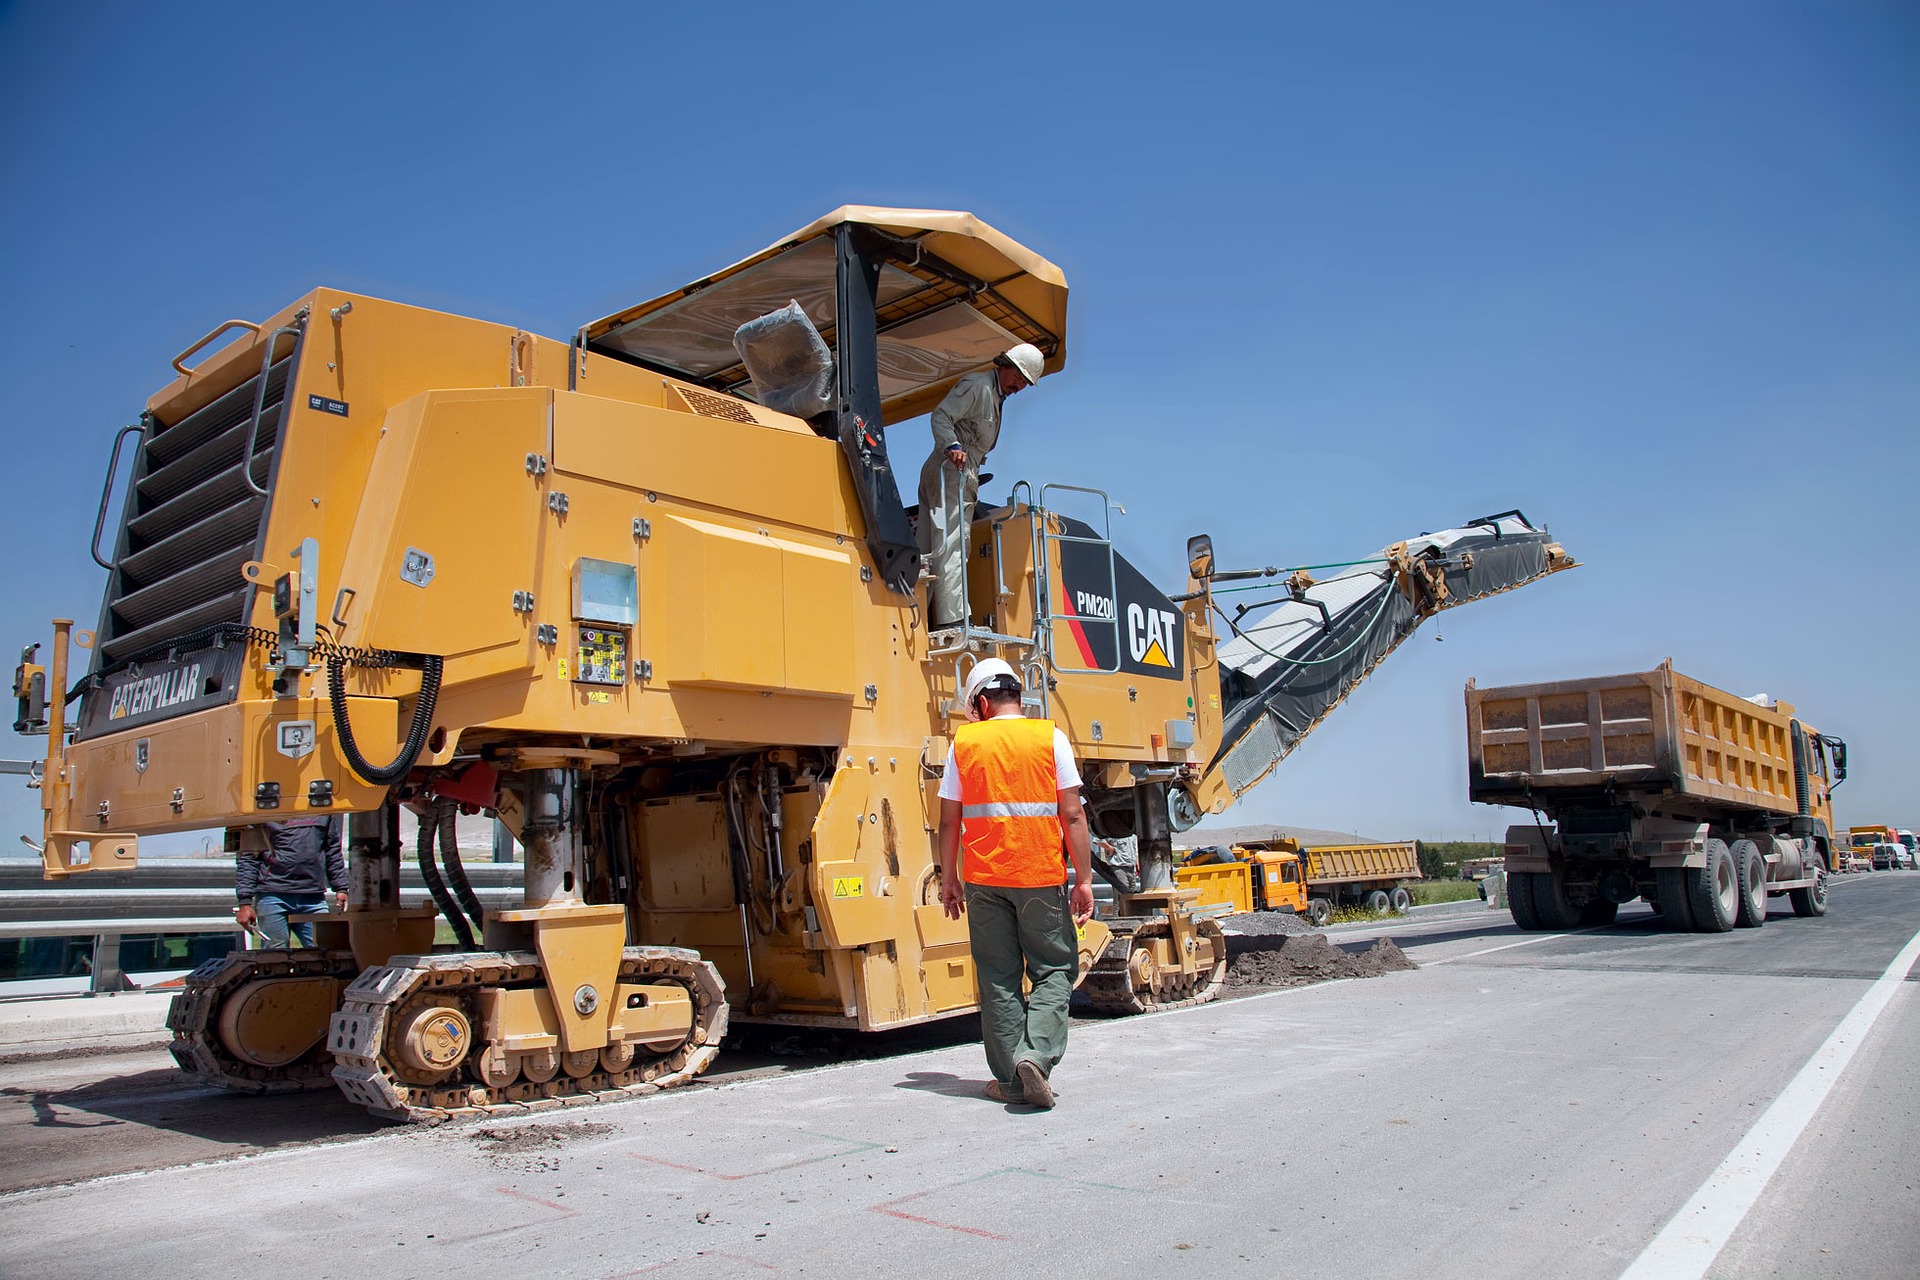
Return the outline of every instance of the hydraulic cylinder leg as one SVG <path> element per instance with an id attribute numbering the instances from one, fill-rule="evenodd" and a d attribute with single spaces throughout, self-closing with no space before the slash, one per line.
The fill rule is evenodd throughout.
<path id="1" fill-rule="evenodd" d="M 531 908 L 580 904 L 585 877 L 584 852 L 576 819 L 578 771 L 567 769 L 539 769 L 525 772 L 525 816 L 521 834 L 525 855 L 524 905 Z"/>
<path id="2" fill-rule="evenodd" d="M 347 818 L 349 890 L 350 910 L 397 909 L 400 905 L 400 850 L 394 830 L 398 813 L 389 805 L 373 811 L 352 813 Z"/>
<path id="3" fill-rule="evenodd" d="M 399 822 L 398 806 L 390 802 L 378 810 L 347 815 L 348 911 L 344 916 L 325 914 L 314 917 L 317 943 L 325 949 L 349 948 L 361 968 L 384 964 L 394 955 L 427 953 L 433 948 L 436 908 L 405 908 L 401 901 Z"/>
<path id="4" fill-rule="evenodd" d="M 1142 892 L 1174 889 L 1172 835 L 1168 812 L 1166 784 L 1142 783 L 1134 788 L 1139 875 Z"/>

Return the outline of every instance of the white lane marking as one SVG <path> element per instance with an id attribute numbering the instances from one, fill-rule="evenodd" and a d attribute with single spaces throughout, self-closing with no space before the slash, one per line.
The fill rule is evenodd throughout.
<path id="1" fill-rule="evenodd" d="M 1705 1275 L 1807 1126 L 1920 956 L 1920 933 L 1916 933 L 1743 1138 L 1625 1272 L 1620 1280 L 1698 1280 Z"/>
<path id="2" fill-rule="evenodd" d="M 1548 933 L 1455 956 L 1451 956 L 1435 960 L 1419 962 L 1421 968 L 1429 968 L 1519 947 L 1527 946 L 1546 941 L 1578 935 L 1574 933 Z"/>

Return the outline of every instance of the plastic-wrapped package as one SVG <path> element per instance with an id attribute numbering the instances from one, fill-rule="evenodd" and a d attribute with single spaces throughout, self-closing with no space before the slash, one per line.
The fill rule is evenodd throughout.
<path id="1" fill-rule="evenodd" d="M 752 380 L 758 402 L 769 409 L 807 419 L 828 409 L 833 402 L 834 372 L 832 353 L 797 300 L 739 326 L 732 341 Z"/>

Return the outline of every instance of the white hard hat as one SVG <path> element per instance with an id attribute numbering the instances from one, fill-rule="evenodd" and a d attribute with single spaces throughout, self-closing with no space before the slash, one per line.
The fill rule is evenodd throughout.
<path id="1" fill-rule="evenodd" d="M 992 688 L 1008 688 L 1015 693 L 1020 693 L 1023 687 L 1019 677 L 1010 664 L 1000 658 L 986 658 L 977 663 L 968 676 L 963 695 L 966 714 L 970 721 L 978 721 L 980 717 L 975 704 L 980 695 Z"/>
<path id="2" fill-rule="evenodd" d="M 1019 372 L 1029 385 L 1036 384 L 1043 373 L 1044 357 L 1037 347 L 1028 343 L 1019 343 L 1007 350 L 1001 358 Z"/>

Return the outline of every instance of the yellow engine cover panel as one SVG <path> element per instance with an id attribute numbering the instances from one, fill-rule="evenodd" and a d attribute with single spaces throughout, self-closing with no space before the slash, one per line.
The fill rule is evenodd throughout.
<path id="1" fill-rule="evenodd" d="M 351 635 L 375 637 L 383 648 L 447 656 L 449 683 L 523 669 L 532 663 L 532 626 L 527 615 L 511 608 L 512 591 L 532 588 L 546 524 L 548 497 L 524 460 L 545 453 L 552 392 L 539 387 L 475 392 L 430 392 L 399 406 L 387 417 L 342 573 L 342 585 L 359 593 L 346 614 Z M 410 554 L 431 556 L 431 576 L 407 565 Z M 539 583 L 544 592 L 566 589 L 561 583 Z"/>
<path id="2" fill-rule="evenodd" d="M 857 581 L 855 551 L 850 545 L 816 546 L 801 536 L 681 515 L 658 519 L 642 560 L 642 651 L 653 659 L 655 678 L 674 683 L 852 697 L 853 691 L 854 588 Z"/>

